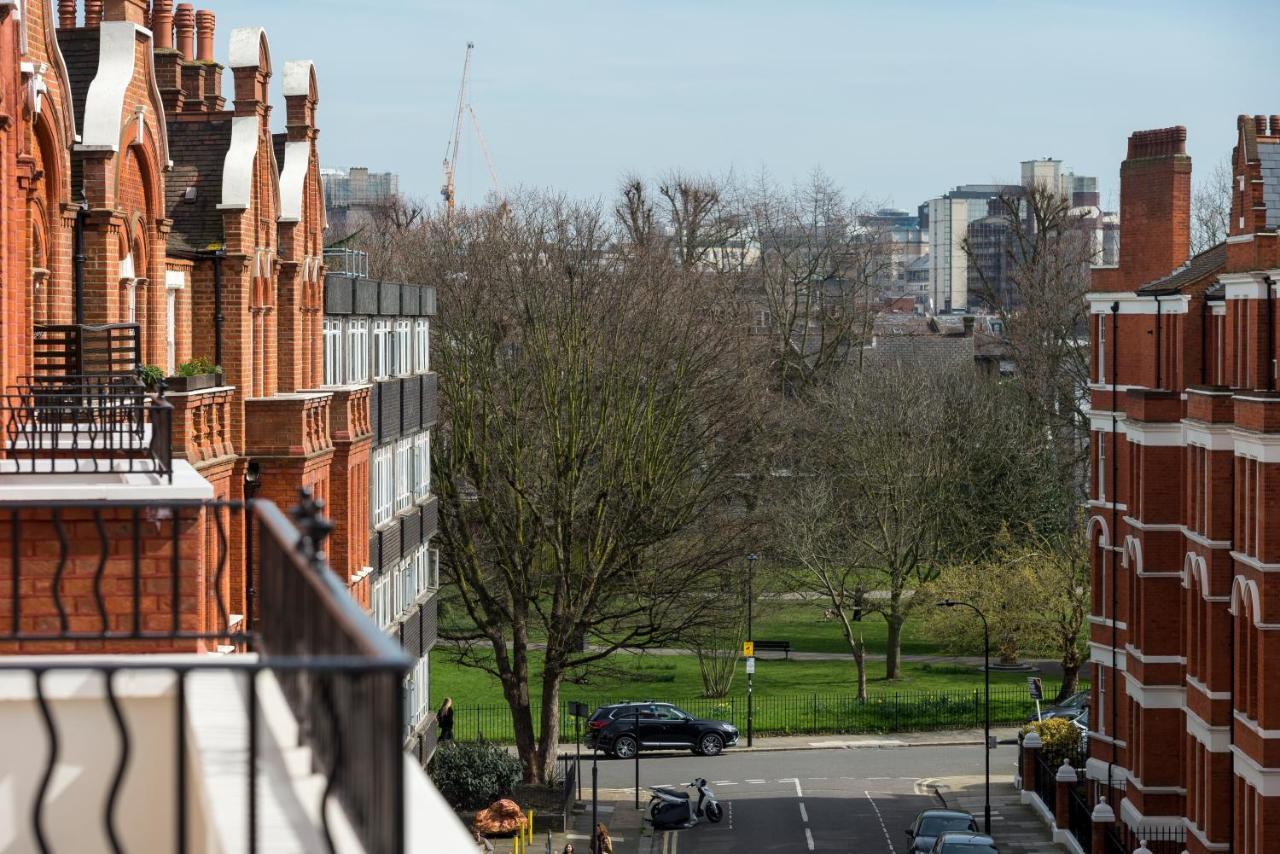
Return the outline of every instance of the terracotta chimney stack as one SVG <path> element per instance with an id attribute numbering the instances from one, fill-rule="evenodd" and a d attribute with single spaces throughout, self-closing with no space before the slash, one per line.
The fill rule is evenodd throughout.
<path id="1" fill-rule="evenodd" d="M 1255 115 L 1254 118 L 1255 131 L 1258 136 L 1263 136 L 1267 135 L 1267 116 L 1263 115 Z"/>
<path id="2" fill-rule="evenodd" d="M 153 0 L 151 15 L 151 28 L 153 32 L 154 45 L 157 50 L 167 50 L 173 48 L 173 24 L 174 26 L 172 0 Z"/>
<path id="3" fill-rule="evenodd" d="M 85 5 L 85 11 L 84 26 L 88 28 L 98 28 L 103 18 L 103 0 L 86 0 Z"/>
<path id="4" fill-rule="evenodd" d="M 59 27 L 65 29 L 72 29 L 76 27 L 77 9 L 77 4 L 76 0 L 58 0 L 58 5 Z"/>
<path id="5" fill-rule="evenodd" d="M 1270 118 L 1271 136 L 1280 136 L 1280 115 L 1271 115 Z"/>
<path id="6" fill-rule="evenodd" d="M 1179 126 L 1135 132 L 1129 137 L 1128 156 L 1121 167 L 1121 242 L 1119 266 L 1127 287 L 1136 287 L 1166 275 L 1189 257 L 1191 158 L 1185 154 L 1186 129 Z"/>
<path id="7" fill-rule="evenodd" d="M 148 26 L 147 0 L 105 0 L 105 13 L 103 19 L 109 21 L 127 21 L 142 27 Z"/>
<path id="8" fill-rule="evenodd" d="M 210 10 L 200 10 L 195 13 L 197 36 L 197 60 L 204 62 L 212 62 L 214 58 L 214 40 L 216 15 Z"/>
<path id="9" fill-rule="evenodd" d="M 176 9 L 174 19 L 176 34 L 176 46 L 183 59 L 187 61 L 194 61 L 194 37 L 195 31 L 193 6 L 189 3 L 179 3 Z"/>

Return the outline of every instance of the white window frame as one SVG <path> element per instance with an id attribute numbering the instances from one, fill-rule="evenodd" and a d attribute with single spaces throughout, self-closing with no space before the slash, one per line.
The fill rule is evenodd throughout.
<path id="1" fill-rule="evenodd" d="M 411 460 L 413 449 L 413 443 L 411 439 L 405 438 L 396 441 L 394 447 L 394 471 L 395 487 L 394 504 L 396 514 L 405 511 L 413 504 L 413 490 L 411 466 Z"/>
<path id="2" fill-rule="evenodd" d="M 375 380 L 384 380 L 390 378 L 392 367 L 390 362 L 392 353 L 391 342 L 391 321 L 387 319 L 375 319 L 372 324 L 372 375 Z"/>
<path id="3" fill-rule="evenodd" d="M 391 445 L 386 445 L 375 450 L 371 459 L 372 474 L 371 503 L 371 519 L 375 528 L 381 527 L 393 518 L 394 492 L 393 457 L 393 449 Z"/>
<path id="4" fill-rule="evenodd" d="M 412 322 L 407 319 L 397 319 L 393 325 L 392 352 L 393 360 L 392 373 L 397 376 L 406 376 L 412 373 L 413 366 L 412 351 Z"/>
<path id="5" fill-rule="evenodd" d="M 166 372 L 172 377 L 178 370 L 178 291 L 183 288 L 179 279 L 179 283 L 165 282 L 164 297 L 164 363 Z"/>
<path id="6" fill-rule="evenodd" d="M 414 372 L 419 373 L 426 373 L 430 370 L 429 347 L 429 320 L 425 318 L 419 318 L 414 321 Z"/>
<path id="7" fill-rule="evenodd" d="M 369 333 L 369 321 L 365 318 L 351 318 L 346 323 L 345 374 L 347 382 L 354 384 L 368 383 L 369 379 L 370 362 Z"/>
<path id="8" fill-rule="evenodd" d="M 1097 374 L 1098 376 L 1098 383 L 1102 384 L 1106 382 L 1106 370 L 1105 366 L 1106 354 L 1106 325 L 1107 315 L 1099 313 L 1098 318 Z"/>
<path id="9" fill-rule="evenodd" d="M 343 345 L 345 337 L 342 320 L 338 318 L 325 318 L 323 322 L 323 366 L 324 386 L 337 386 L 343 384 L 343 372 L 344 362 Z"/>
<path id="10" fill-rule="evenodd" d="M 1098 435 L 1097 466 L 1098 500 L 1102 501 L 1106 500 L 1106 491 L 1107 483 L 1106 479 L 1107 449 L 1106 449 L 1108 433 L 1099 431 Z"/>
<path id="11" fill-rule="evenodd" d="M 430 431 L 424 431 L 414 437 L 413 466 L 413 493 L 415 501 L 422 502 L 428 499 L 431 493 L 430 435 Z"/>

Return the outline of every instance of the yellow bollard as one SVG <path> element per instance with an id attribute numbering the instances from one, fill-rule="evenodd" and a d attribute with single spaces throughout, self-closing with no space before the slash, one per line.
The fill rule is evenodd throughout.
<path id="1" fill-rule="evenodd" d="M 526 842 L 532 845 L 533 839 L 533 833 L 534 811 L 530 808 L 528 815 L 528 819 L 526 827 L 527 831 L 527 837 Z"/>

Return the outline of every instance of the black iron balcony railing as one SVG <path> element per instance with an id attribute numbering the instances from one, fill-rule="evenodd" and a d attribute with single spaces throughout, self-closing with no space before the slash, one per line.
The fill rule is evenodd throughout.
<path id="1" fill-rule="evenodd" d="M 139 356 L 140 326 L 136 322 L 99 325 L 68 324 L 64 325 L 44 325 L 35 327 L 33 352 L 34 372 L 40 377 L 54 377 L 93 375 L 119 375 L 134 376 L 140 366 Z"/>
<path id="2" fill-rule="evenodd" d="M 0 677 L 12 701 L 14 679 L 27 674 L 34 693 L 33 710 L 48 744 L 44 760 L 29 770 L 31 799 L 18 833 L 18 849 L 48 852 L 82 850 L 201 850 L 213 824 L 224 830 L 222 849 L 255 852 L 280 843 L 281 823 L 289 825 L 289 850 L 335 850 L 335 840 L 354 838 L 368 854 L 405 850 L 402 681 L 411 663 L 363 612 L 333 574 L 320 548 L 331 526 L 305 492 L 293 524 L 271 502 L 87 503 L 23 503 L 0 506 Z M 101 681 L 108 732 L 93 757 L 108 768 L 86 768 L 84 756 L 72 755 L 85 713 L 69 716 L 59 686 L 76 674 Z M 64 764 L 109 781 L 82 810 L 74 830 L 60 826 L 54 814 L 66 815 L 66 786 L 51 785 Z M 303 809 L 281 810 L 281 775 L 271 748 L 304 749 L 310 758 L 311 788 L 301 787 Z M 139 711 L 120 692 L 140 675 L 172 679 L 170 729 L 157 733 L 154 706 Z M 231 720 L 202 730 L 209 713 L 208 679 L 229 685 Z M 282 695 L 296 723 L 296 745 L 280 745 L 278 719 L 269 700 Z M 126 792 L 144 789 L 151 829 L 125 815 Z M 235 741 L 212 762 L 197 758 L 209 738 Z M 139 847 L 136 835 L 164 827 L 165 841 Z M 247 533 L 249 566 L 240 574 L 233 564 Z M 11 766 L 5 773 L 22 784 L 21 773 Z M 224 815 L 210 815 L 210 804 L 220 804 Z M 119 657 L 139 651 L 170 653 Z"/>
<path id="3" fill-rule="evenodd" d="M 71 375 L 58 377 L 27 377 L 0 396 L 0 435 L 7 466 L 0 471 L 11 474 L 57 474 L 148 473 L 173 479 L 172 447 L 173 409 L 169 403 L 148 393 L 132 375 Z"/>

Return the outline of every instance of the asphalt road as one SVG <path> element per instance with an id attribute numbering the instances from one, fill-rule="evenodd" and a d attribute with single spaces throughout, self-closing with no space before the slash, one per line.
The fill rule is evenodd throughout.
<path id="1" fill-rule="evenodd" d="M 648 801 L 645 785 L 679 785 L 703 775 L 725 808 L 725 818 L 718 826 L 703 822 L 688 830 L 658 835 L 652 842 L 653 854 L 748 854 L 776 852 L 854 852 L 870 854 L 896 854 L 910 849 L 904 831 L 919 811 L 939 805 L 928 783 L 934 778 L 982 773 L 982 751 L 976 747 L 870 748 L 747 753 L 730 751 L 714 759 L 677 754 L 642 754 L 640 766 L 642 804 Z M 634 763 L 603 758 L 599 764 L 599 787 L 617 789 L 634 785 Z M 992 755 L 993 768 L 1008 768 L 1014 760 L 1014 747 L 1001 746 Z M 583 757 L 584 798 L 590 803 L 591 768 Z"/>

